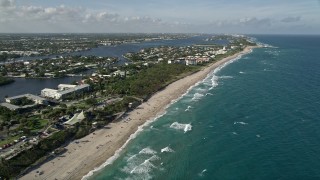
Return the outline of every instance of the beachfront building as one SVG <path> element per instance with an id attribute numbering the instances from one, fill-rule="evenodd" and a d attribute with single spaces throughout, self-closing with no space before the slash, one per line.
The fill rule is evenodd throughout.
<path id="1" fill-rule="evenodd" d="M 86 84 L 78 85 L 72 85 L 60 84 L 59 86 L 58 84 L 58 89 L 59 90 L 46 88 L 41 91 L 41 96 L 50 98 L 58 100 L 62 100 L 63 99 L 70 95 L 75 93 L 76 94 L 88 91 L 90 90 L 90 85 Z"/>
<path id="2" fill-rule="evenodd" d="M 188 56 L 188 58 L 187 56 L 185 60 L 186 64 L 187 65 L 197 65 L 197 63 L 196 59 L 192 56 Z"/>
<path id="3" fill-rule="evenodd" d="M 221 49 L 217 51 L 216 50 L 215 55 L 222 55 L 227 53 L 228 52 L 224 49 Z"/>
<path id="4" fill-rule="evenodd" d="M 205 56 L 201 57 L 196 58 L 197 65 L 199 63 L 203 63 L 211 61 L 210 60 L 210 58 Z"/>

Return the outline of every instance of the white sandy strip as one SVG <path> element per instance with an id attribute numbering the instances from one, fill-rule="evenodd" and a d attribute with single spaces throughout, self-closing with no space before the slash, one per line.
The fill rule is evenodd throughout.
<path id="1" fill-rule="evenodd" d="M 91 134 L 81 139 L 77 140 L 80 143 L 70 143 L 66 148 L 68 151 L 60 156 L 43 164 L 20 179 L 27 179 L 25 180 L 34 179 L 45 179 L 50 180 L 59 179 L 80 179 L 90 171 L 104 163 L 108 159 L 113 156 L 118 149 L 122 147 L 131 135 L 137 131 L 138 127 L 145 123 L 147 120 L 151 119 L 164 112 L 167 105 L 182 95 L 192 86 L 203 79 L 214 69 L 220 65 L 239 56 L 239 55 L 249 53 L 253 47 L 247 47 L 244 51 L 229 57 L 223 59 L 209 66 L 198 72 L 174 82 L 166 87 L 164 90 L 158 92 L 154 95 L 146 102 L 142 104 L 136 109 L 128 114 L 127 120 L 129 118 L 132 120 L 124 122 L 111 123 L 104 129 L 98 130 Z M 38 175 L 36 171 L 43 171 L 43 175 Z"/>

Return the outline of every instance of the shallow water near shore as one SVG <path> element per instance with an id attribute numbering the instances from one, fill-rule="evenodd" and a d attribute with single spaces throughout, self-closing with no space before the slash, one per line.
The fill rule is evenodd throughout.
<path id="1" fill-rule="evenodd" d="M 273 46 L 274 47 L 256 49 L 250 54 L 246 55 L 222 68 L 217 69 L 180 99 L 169 107 L 164 115 L 148 125 L 136 138 L 132 140 L 120 154 L 119 158 L 112 163 L 93 175 L 90 179 L 250 179 L 320 179 L 320 162 L 319 158 L 320 148 L 319 142 L 320 132 L 320 111 L 320 81 L 320 51 L 320 36 L 255 36 L 259 41 Z"/>

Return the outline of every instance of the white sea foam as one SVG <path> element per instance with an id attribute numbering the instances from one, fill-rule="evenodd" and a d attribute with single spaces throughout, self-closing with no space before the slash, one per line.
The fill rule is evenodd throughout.
<path id="1" fill-rule="evenodd" d="M 183 124 L 176 122 L 175 122 L 171 124 L 170 127 L 171 128 L 178 130 L 183 130 L 184 132 L 185 133 L 192 130 L 192 125 L 190 124 Z"/>
<path id="2" fill-rule="evenodd" d="M 249 123 L 241 122 L 234 122 L 234 124 L 236 124 L 247 125 Z"/>
<path id="3" fill-rule="evenodd" d="M 206 93 L 206 97 L 208 95 L 212 96 L 214 94 L 210 93 Z"/>
<path id="4" fill-rule="evenodd" d="M 138 153 L 141 154 L 148 154 L 153 155 L 158 153 L 154 150 L 148 147 L 143 149 Z"/>
<path id="5" fill-rule="evenodd" d="M 185 111 L 190 111 L 190 109 L 194 108 L 192 106 L 188 106 L 186 110 L 185 108 Z"/>
<path id="6" fill-rule="evenodd" d="M 264 43 L 256 43 L 260 46 L 266 48 L 279 48 L 275 46 L 274 46 Z"/>
<path id="7" fill-rule="evenodd" d="M 211 90 L 216 87 L 218 86 L 218 76 L 214 75 L 213 75 L 211 79 L 211 86 L 209 90 Z"/>
<path id="8" fill-rule="evenodd" d="M 158 168 L 151 162 L 153 161 L 160 160 L 160 158 L 158 156 L 154 155 L 149 158 L 145 160 L 141 163 L 137 165 L 133 166 L 132 166 L 133 164 L 129 165 L 132 167 L 128 167 L 126 168 L 131 169 L 130 172 L 130 174 L 145 174 L 151 172 L 152 170 L 153 169 Z"/>
<path id="9" fill-rule="evenodd" d="M 219 72 L 219 71 L 228 65 L 242 58 L 243 54 L 241 54 L 239 55 L 233 59 L 230 60 L 224 63 L 216 68 L 206 76 L 206 78 L 202 81 L 197 83 L 193 86 L 189 88 L 187 93 L 183 95 L 185 95 L 188 94 L 191 89 L 192 89 L 200 84 L 202 84 L 210 87 L 209 90 L 211 90 L 217 86 L 218 86 L 218 81 L 219 77 L 215 75 Z M 195 93 L 192 99 L 192 101 L 196 101 L 200 99 L 199 94 L 202 95 L 204 94 L 196 93 Z M 227 76 L 223 77 L 222 75 L 222 78 L 232 78 L 231 76 Z M 253 52 L 252 51 L 251 49 L 249 53 Z M 197 89 L 200 90 L 201 88 Z"/>
<path id="10" fill-rule="evenodd" d="M 135 179 L 136 176 L 139 176 L 136 178 L 140 179 L 138 178 L 144 177 L 141 179 L 151 179 L 151 175 L 148 173 L 150 172 L 154 169 L 157 169 L 157 167 L 152 163 L 162 159 L 160 157 L 156 155 L 157 152 L 149 147 L 147 147 L 143 149 L 138 153 L 134 155 L 127 159 L 127 163 L 125 167 L 120 170 L 128 174 L 131 174 L 131 177 Z"/>
<path id="11" fill-rule="evenodd" d="M 127 162 L 131 161 L 136 158 L 138 154 L 135 154 L 131 156 L 127 159 Z"/>
<path id="12" fill-rule="evenodd" d="M 204 95 L 199 93 L 195 93 L 192 99 L 192 101 L 197 101 L 201 99 Z"/>
<path id="13" fill-rule="evenodd" d="M 131 134 L 129 138 L 121 148 L 116 151 L 114 155 L 106 160 L 107 161 L 100 166 L 93 169 L 95 170 L 92 170 L 86 175 L 82 177 L 82 180 L 86 180 L 96 172 L 99 171 L 108 165 L 112 164 L 120 155 L 120 153 L 128 144 L 132 139 L 135 139 L 140 132 L 144 130 L 142 129 L 158 119 L 162 116 L 166 114 L 166 112 L 163 112 L 163 113 L 154 118 L 151 119 L 145 122 L 143 125 L 139 126 L 137 131 L 133 134 Z M 230 64 L 236 61 L 241 58 L 243 54 L 240 54 L 239 56 L 223 64 L 216 68 L 210 73 L 207 76 L 203 81 L 198 82 L 189 88 L 183 95 L 176 99 L 171 101 L 171 103 L 167 105 L 165 109 L 166 109 L 173 104 L 181 99 L 190 92 L 193 88 L 197 86 L 201 83 L 202 83 L 206 82 L 204 81 L 211 77 L 211 79 L 214 78 L 215 74 L 221 70 L 221 69 Z M 182 129 L 186 132 L 192 129 L 192 127 L 190 123 L 189 125 Z M 142 178 L 145 179 L 150 179 L 148 178 Z M 252 51 L 251 49 L 250 54 Z M 214 75 L 213 77 L 211 76 Z M 184 130 L 186 129 L 187 131 Z"/>
<path id="14" fill-rule="evenodd" d="M 246 73 L 242 71 L 238 72 L 241 74 L 245 74 Z"/>
<path id="15" fill-rule="evenodd" d="M 150 161 L 146 160 L 143 163 L 136 167 L 133 170 L 132 169 L 130 173 L 132 174 L 134 173 L 141 174 L 150 172 L 154 167 L 155 169 L 155 167 Z"/>
<path id="16" fill-rule="evenodd" d="M 232 76 L 221 76 L 218 78 L 223 79 L 232 79 L 234 77 Z"/>
<path id="17" fill-rule="evenodd" d="M 228 65 L 240 59 L 241 59 L 243 54 L 238 55 L 236 58 L 235 58 L 231 60 L 226 62 L 215 69 L 214 69 L 213 73 L 215 74 Z M 249 51 L 252 52 L 252 51 L 253 50 Z"/>
<path id="18" fill-rule="evenodd" d="M 140 155 L 140 157 L 135 159 L 136 160 L 128 162 L 124 168 L 120 170 L 130 175 L 127 179 L 143 179 L 147 180 L 148 179 L 152 179 L 150 172 L 154 170 L 159 168 L 153 163 L 156 161 L 160 160 L 161 158 L 155 155 L 150 156 L 152 157 L 145 158 L 145 156 Z"/>
<path id="19" fill-rule="evenodd" d="M 166 152 L 174 152 L 174 150 L 172 149 L 168 146 L 166 147 L 162 149 L 161 148 L 161 153 Z"/>
<path id="20" fill-rule="evenodd" d="M 207 170 L 208 169 L 203 169 L 205 170 L 201 170 L 203 171 L 198 174 L 200 177 L 204 176 L 204 174 Z"/>
<path id="21" fill-rule="evenodd" d="M 207 90 L 208 89 L 199 88 L 194 89 L 199 92 L 206 92 Z"/>
<path id="22" fill-rule="evenodd" d="M 86 180 L 96 172 L 100 171 L 101 170 L 108 165 L 112 164 L 120 155 L 120 152 L 123 151 L 123 150 L 132 139 L 135 139 L 140 132 L 144 130 L 142 129 L 147 126 L 161 117 L 165 114 L 167 113 L 165 111 L 164 113 L 157 116 L 156 118 L 148 120 L 147 122 L 142 125 L 138 127 L 138 129 L 135 133 L 130 135 L 129 139 L 122 145 L 122 147 L 117 150 L 113 156 L 107 159 L 105 163 L 104 163 L 100 166 L 95 168 L 92 170 L 86 175 L 82 177 L 82 180 Z"/>

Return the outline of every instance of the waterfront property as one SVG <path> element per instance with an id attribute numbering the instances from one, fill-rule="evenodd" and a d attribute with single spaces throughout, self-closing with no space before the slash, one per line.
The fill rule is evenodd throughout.
<path id="1" fill-rule="evenodd" d="M 60 91 L 66 90 L 72 88 L 74 88 L 78 85 L 66 84 L 59 84 L 58 86 L 58 90 L 62 90 Z"/>
<path id="2" fill-rule="evenodd" d="M 1 103 L 0 105 L 5 107 L 11 110 L 27 109 L 35 107 L 38 105 L 44 105 L 48 104 L 48 103 L 47 99 L 31 94 L 22 94 L 24 95 L 20 95 L 12 97 L 5 98 L 6 103 Z"/>
<path id="3" fill-rule="evenodd" d="M 64 99 L 68 96 L 74 93 L 77 94 L 83 92 L 85 92 L 90 90 L 90 85 L 86 84 L 84 84 L 76 86 L 77 85 L 72 85 L 60 84 L 58 87 L 58 89 L 52 89 L 46 88 L 41 91 L 41 96 L 50 98 L 58 100 L 62 100 Z"/>
<path id="4" fill-rule="evenodd" d="M 33 101 L 37 104 L 47 104 L 47 100 L 44 98 L 31 94 L 22 94 L 24 95 L 20 95 L 12 97 L 5 98 L 5 101 L 8 103 L 13 103 L 15 101 L 19 100 L 23 98 L 25 98 L 29 99 Z"/>

